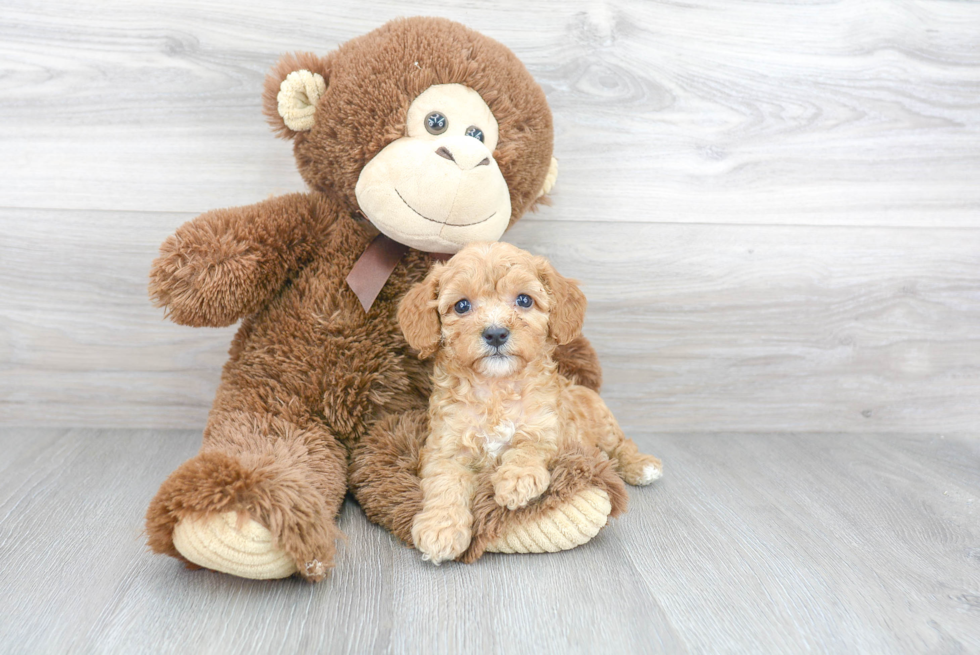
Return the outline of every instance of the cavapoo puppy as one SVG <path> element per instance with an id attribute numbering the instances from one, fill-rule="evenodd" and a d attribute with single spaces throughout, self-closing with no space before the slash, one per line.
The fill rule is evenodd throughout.
<path id="1" fill-rule="evenodd" d="M 573 384 L 558 374 L 553 354 L 557 345 L 567 343 L 580 334 L 587 301 L 575 282 L 561 277 L 547 261 L 503 242 L 470 244 L 445 264 L 436 264 L 422 283 L 410 290 L 399 307 L 398 320 L 407 341 L 424 358 L 436 353 L 429 413 L 431 430 L 423 449 L 420 471 L 424 507 L 414 520 L 411 537 L 424 558 L 436 564 L 459 557 L 471 543 L 472 508 L 478 471 L 497 467 L 491 478 L 497 503 L 512 510 L 526 506 L 549 487 L 549 465 L 563 441 L 572 440 L 602 449 L 614 462 L 616 470 L 627 483 L 644 486 L 661 477 L 661 461 L 640 452 L 634 442 L 626 438 L 609 409 L 595 391 Z"/>

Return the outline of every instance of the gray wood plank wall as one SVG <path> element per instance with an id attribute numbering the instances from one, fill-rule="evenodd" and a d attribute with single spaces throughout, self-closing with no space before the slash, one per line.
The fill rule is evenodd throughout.
<path id="1" fill-rule="evenodd" d="M 586 329 L 606 367 L 606 397 L 627 426 L 646 431 L 725 431 L 976 432 L 980 395 L 980 3 L 938 1 L 790 2 L 541 1 L 324 3 L 301 0 L 277 7 L 257 2 L 6 2 L 0 15 L 0 422 L 11 425 L 202 427 L 233 330 L 197 330 L 170 325 L 145 297 L 146 273 L 159 243 L 180 223 L 207 209 L 255 202 L 269 195 L 303 188 L 287 143 L 273 138 L 260 115 L 262 76 L 283 51 L 325 51 L 400 14 L 438 14 L 461 20 L 510 46 L 544 86 L 554 112 L 561 170 L 552 205 L 523 220 L 507 238 L 553 258 L 561 271 L 581 279 L 592 303 Z"/>

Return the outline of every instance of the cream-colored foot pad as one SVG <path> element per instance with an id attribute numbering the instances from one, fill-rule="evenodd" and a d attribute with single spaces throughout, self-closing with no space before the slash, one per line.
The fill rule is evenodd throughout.
<path id="1" fill-rule="evenodd" d="M 517 525 L 486 548 L 487 552 L 514 553 L 532 553 L 555 552 L 570 549 L 583 544 L 592 539 L 606 523 L 612 508 L 608 494 L 604 490 L 589 488 L 572 497 L 570 501 L 543 515 L 537 522 L 526 525 Z"/>
<path id="2" fill-rule="evenodd" d="M 228 512 L 202 519 L 184 519 L 177 523 L 173 535 L 174 546 L 186 559 L 202 567 L 250 579 L 275 579 L 288 577 L 297 571 L 292 559 L 273 545 L 272 535 L 265 527 L 250 519 L 243 522 L 240 529 L 237 512 Z"/>

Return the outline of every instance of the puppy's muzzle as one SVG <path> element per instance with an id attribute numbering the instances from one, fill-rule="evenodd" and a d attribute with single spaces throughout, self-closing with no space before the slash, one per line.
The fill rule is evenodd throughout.
<path id="1" fill-rule="evenodd" d="M 482 336 L 486 344 L 491 347 L 497 349 L 501 347 L 507 342 L 510 333 L 508 329 L 500 326 L 490 326 L 484 330 Z"/>

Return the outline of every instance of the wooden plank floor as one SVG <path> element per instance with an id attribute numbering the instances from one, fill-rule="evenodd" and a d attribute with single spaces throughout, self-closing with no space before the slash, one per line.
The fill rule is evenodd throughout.
<path id="1" fill-rule="evenodd" d="M 335 653 L 802 652 L 978 652 L 980 636 L 980 441 L 941 435 L 635 434 L 642 447 L 665 458 L 664 480 L 649 489 L 631 489 L 631 509 L 586 547 L 555 555 L 515 556 L 489 555 L 470 567 L 451 563 L 436 569 L 367 520 L 353 500 L 347 502 L 340 521 L 347 538 L 332 576 L 317 586 L 294 579 L 271 582 L 247 581 L 205 571 L 186 571 L 172 559 L 148 554 L 141 537 L 142 513 L 160 481 L 198 447 L 199 435 L 189 431 L 3 429 L 0 440 L 0 652 L 201 653 L 322 652 Z"/>

